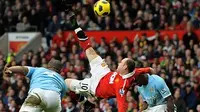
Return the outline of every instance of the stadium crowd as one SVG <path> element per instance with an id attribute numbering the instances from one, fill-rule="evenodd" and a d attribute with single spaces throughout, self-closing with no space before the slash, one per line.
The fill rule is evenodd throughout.
<path id="1" fill-rule="evenodd" d="M 200 46 L 197 35 L 191 30 L 200 28 L 200 1 L 196 0 L 115 0 L 111 0 L 112 10 L 110 16 L 103 18 L 95 16 L 92 9 L 92 5 L 96 0 L 83 0 L 82 3 L 78 2 L 73 8 L 77 13 L 77 19 L 81 26 L 85 30 L 158 30 L 155 35 L 154 39 L 150 41 L 147 39 L 146 34 L 142 34 L 141 38 L 137 38 L 133 41 L 125 38 L 123 42 L 119 43 L 115 40 L 106 43 L 106 37 L 102 38 L 100 43 L 95 42 L 95 37 L 91 39 L 92 45 L 105 60 L 112 70 L 116 69 L 118 63 L 124 57 L 135 58 L 138 67 L 142 67 L 150 66 L 154 68 L 157 74 L 161 76 L 166 82 L 174 96 L 178 112 L 200 112 Z M 4 66 L 6 62 L 10 62 L 11 66 L 15 65 L 34 66 L 46 66 L 48 61 L 52 58 L 60 59 L 64 65 L 61 75 L 65 78 L 69 78 L 82 79 L 90 76 L 88 62 L 82 50 L 78 45 L 72 34 L 69 34 L 68 37 L 63 37 L 62 32 L 64 30 L 71 30 L 70 23 L 68 23 L 68 15 L 63 12 L 59 12 L 54 5 L 55 0 L 23 0 L 25 1 L 17 0 L 14 2 L 10 0 L 0 0 L 0 35 L 10 30 L 10 26 L 15 26 L 17 31 L 29 31 L 31 26 L 36 26 L 39 32 L 40 30 L 47 39 L 47 44 L 50 49 L 46 52 L 42 47 L 36 52 L 30 51 L 24 54 L 20 62 L 16 62 L 14 54 L 10 53 L 9 57 L 6 57 L 2 54 L 0 54 L 0 86 L 0 112 L 17 112 L 27 95 L 28 85 L 29 81 L 23 76 L 19 74 L 16 74 L 9 79 L 3 79 L 2 72 Z M 134 86 L 127 94 L 128 108 L 128 112 L 137 112 L 141 105 L 142 100 Z M 95 112 L 103 111 L 112 112 L 116 111 L 116 102 L 114 98 L 108 100 L 104 99 L 96 102 L 94 98 L 89 98 L 89 100 L 96 103 L 97 105 Z M 63 108 L 63 112 L 76 112 L 81 110 L 80 104 L 71 100 L 69 95 L 62 100 Z M 183 36 L 183 40 L 179 40 L 176 34 L 173 35 L 173 40 L 169 40 L 169 35 L 161 35 L 158 31 L 163 29 L 166 30 L 187 30 L 187 33 Z M 165 40 L 160 40 L 162 36 Z M 50 40 L 52 40 L 52 44 L 50 44 Z"/>
<path id="2" fill-rule="evenodd" d="M 104 18 L 95 16 L 93 10 L 93 4 L 98 0 L 81 0 L 72 8 L 78 13 L 77 18 L 81 26 L 85 30 L 156 30 L 154 29 L 163 30 L 184 30 L 187 22 L 191 21 L 195 29 L 198 29 L 200 26 L 200 0 L 111 0 L 111 12 L 110 16 Z M 65 30 L 71 30 L 68 20 L 69 16 L 62 11 L 61 12 L 59 6 L 55 5 L 57 0 L 17 0 L 13 1 L 9 0 L 0 0 L 0 36 L 6 31 L 29 31 L 34 29 L 30 26 L 35 26 L 38 31 L 42 32 L 47 39 L 48 46 L 50 46 L 50 41 L 55 33 L 60 29 Z"/>

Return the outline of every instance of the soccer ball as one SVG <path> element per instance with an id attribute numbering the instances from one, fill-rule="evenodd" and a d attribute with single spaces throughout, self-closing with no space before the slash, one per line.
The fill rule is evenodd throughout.
<path id="1" fill-rule="evenodd" d="M 94 12 L 97 16 L 104 17 L 110 14 L 110 3 L 108 1 L 104 0 L 101 0 L 97 1 L 94 5 L 94 9 L 93 7 L 94 11 Z"/>

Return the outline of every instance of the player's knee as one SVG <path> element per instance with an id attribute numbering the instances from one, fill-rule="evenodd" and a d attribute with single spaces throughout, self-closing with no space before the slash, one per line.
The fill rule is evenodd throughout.
<path id="1" fill-rule="evenodd" d="M 71 85 L 72 79 L 65 79 L 65 82 L 68 87 L 72 86 Z"/>
<path id="2" fill-rule="evenodd" d="M 40 105 L 41 101 L 42 100 L 38 97 L 40 96 L 31 95 L 27 97 L 25 101 L 25 104 L 31 106 L 36 106 Z"/>
<path id="3" fill-rule="evenodd" d="M 71 84 L 72 80 L 73 79 L 65 79 L 65 84 L 66 84 L 68 89 L 70 90 L 68 91 L 73 91 L 73 89 L 71 85 L 73 84 Z"/>
<path id="4" fill-rule="evenodd" d="M 76 88 L 78 88 L 79 85 L 80 87 L 80 81 L 79 80 L 71 79 L 66 79 L 65 82 L 68 87 L 70 90 L 75 92 Z"/>

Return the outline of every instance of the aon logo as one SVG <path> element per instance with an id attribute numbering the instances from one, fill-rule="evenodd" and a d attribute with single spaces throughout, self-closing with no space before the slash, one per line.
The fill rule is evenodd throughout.
<path id="1" fill-rule="evenodd" d="M 117 74 L 115 71 L 111 76 L 109 82 L 109 84 L 113 84 L 114 82 L 114 80 Z"/>

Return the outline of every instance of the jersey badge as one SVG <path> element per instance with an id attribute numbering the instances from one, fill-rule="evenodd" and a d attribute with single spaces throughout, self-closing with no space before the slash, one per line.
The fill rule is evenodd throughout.
<path id="1" fill-rule="evenodd" d="M 123 88 L 119 90 L 119 94 L 120 94 L 122 98 L 125 93 L 125 90 Z"/>

